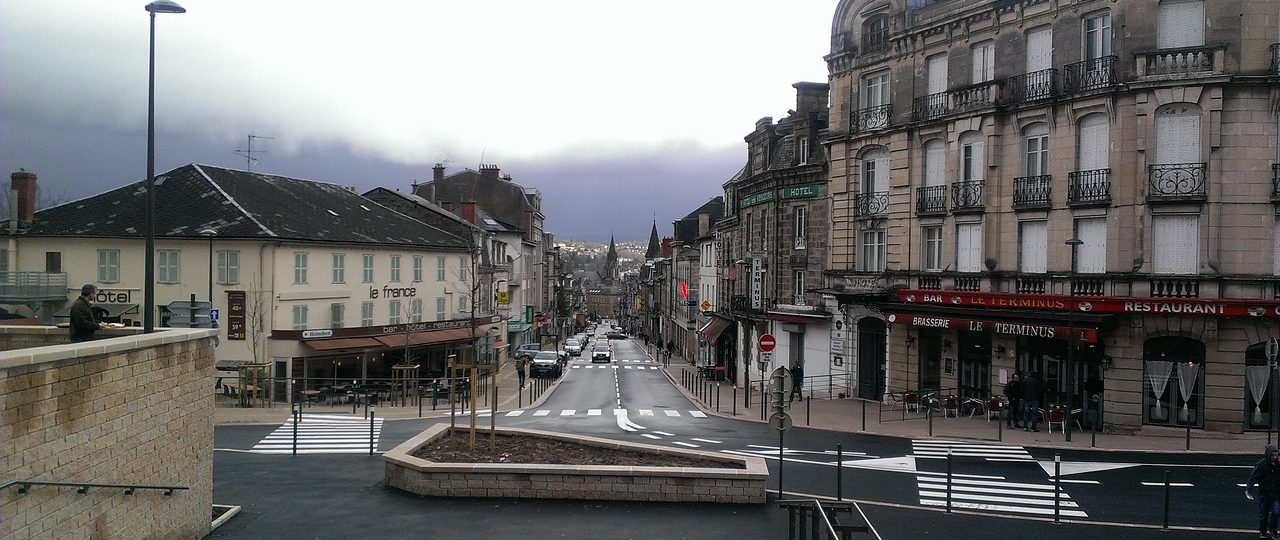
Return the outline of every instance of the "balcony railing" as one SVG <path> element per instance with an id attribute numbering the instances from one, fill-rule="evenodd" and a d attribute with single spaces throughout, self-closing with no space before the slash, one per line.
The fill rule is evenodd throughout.
<path id="1" fill-rule="evenodd" d="M 952 208 L 953 212 L 969 210 L 981 210 L 983 206 L 982 193 L 983 195 L 983 181 L 979 180 L 977 181 L 961 181 L 953 183 L 951 192 L 952 198 Z"/>
<path id="2" fill-rule="evenodd" d="M 1066 65 L 1063 70 L 1062 85 L 1063 94 L 1071 94 L 1093 90 L 1111 88 L 1118 84 L 1117 66 L 1118 56 L 1105 56 Z"/>
<path id="3" fill-rule="evenodd" d="M 1016 209 L 1041 208 L 1050 206 L 1050 197 L 1052 178 L 1049 174 L 1038 176 L 1018 177 L 1014 179 L 1014 187 L 1013 206 Z"/>
<path id="4" fill-rule="evenodd" d="M 939 118 L 946 115 L 949 111 L 948 92 L 943 92 L 917 97 L 913 99 L 912 121 L 924 121 Z"/>
<path id="5" fill-rule="evenodd" d="M 942 290 L 942 280 L 941 276 L 933 275 L 923 275 L 918 278 L 918 285 L 921 290 Z"/>
<path id="6" fill-rule="evenodd" d="M 770 303 L 768 299 L 761 298 L 761 308 L 752 308 L 751 297 L 744 295 L 732 295 L 730 303 L 730 307 L 731 311 L 735 312 L 751 314 L 761 314 L 769 307 Z"/>
<path id="7" fill-rule="evenodd" d="M 1273 74 L 1280 75 L 1280 43 L 1275 43 L 1270 46 L 1271 57 L 1270 72 Z"/>
<path id="8" fill-rule="evenodd" d="M 1199 297 L 1199 278 L 1195 277 L 1170 277 L 1166 278 L 1152 278 L 1150 281 L 1150 293 L 1151 297 L 1161 297 L 1184 298 Z"/>
<path id="9" fill-rule="evenodd" d="M 1149 188 L 1148 199 L 1203 199 L 1205 195 L 1205 183 L 1207 167 L 1207 163 L 1184 163 L 1180 164 L 1157 164 L 1149 166 Z"/>
<path id="10" fill-rule="evenodd" d="M 950 106 L 950 112 L 955 113 L 970 111 L 995 106 L 999 93 L 999 84 L 993 80 L 966 87 L 948 91 L 948 99 Z"/>
<path id="11" fill-rule="evenodd" d="M 1052 98 L 1057 95 L 1057 70 L 1051 68 L 1010 77 L 1006 82 L 1003 89 L 1005 103 L 1012 104 L 1031 102 Z"/>
<path id="12" fill-rule="evenodd" d="M 1042 277 L 1017 277 L 1015 287 L 1018 294 L 1044 294 L 1046 289 L 1045 284 L 1045 279 Z"/>
<path id="13" fill-rule="evenodd" d="M 67 274 L 63 273 L 29 272 L 0 272 L 0 303 L 18 303 L 45 300 L 50 301 L 68 299 Z"/>
<path id="14" fill-rule="evenodd" d="M 861 193 L 856 196 L 856 207 L 857 215 L 861 217 L 880 216 L 887 214 L 888 208 L 888 192 L 882 192 Z"/>
<path id="15" fill-rule="evenodd" d="M 1099 169 L 1097 170 L 1073 171 L 1068 174 L 1069 183 L 1068 190 L 1068 204 L 1079 205 L 1102 203 L 1110 202 L 1110 181 L 1109 177 L 1110 169 Z"/>
<path id="16" fill-rule="evenodd" d="M 941 185 L 937 186 L 926 186 L 917 188 L 917 214 L 942 213 L 946 211 L 946 186 Z"/>
<path id="17" fill-rule="evenodd" d="M 889 49 L 889 30 L 887 27 L 882 29 L 871 30 L 863 37 L 862 44 L 862 53 L 867 54 L 881 52 Z"/>
<path id="18" fill-rule="evenodd" d="M 959 291 L 978 292 L 981 290 L 981 277 L 976 275 L 970 276 L 965 276 L 959 275 L 954 278 L 955 290 Z"/>
<path id="19" fill-rule="evenodd" d="M 883 105 L 865 108 L 854 112 L 853 119 L 851 123 L 857 133 L 865 133 L 883 129 L 889 126 L 892 115 L 892 104 Z"/>
<path id="20" fill-rule="evenodd" d="M 1224 48 L 1220 46 L 1198 46 L 1151 51 L 1138 54 L 1136 60 L 1139 77 L 1181 78 L 1212 73 L 1221 65 Z"/>
<path id="21" fill-rule="evenodd" d="M 1272 166 L 1273 175 L 1272 180 L 1272 200 L 1280 200 L 1280 163 L 1273 163 Z"/>
<path id="22" fill-rule="evenodd" d="M 1098 278 L 1076 278 L 1071 281 L 1072 294 L 1079 296 L 1101 296 L 1105 294 L 1105 290 L 1106 280 Z"/>

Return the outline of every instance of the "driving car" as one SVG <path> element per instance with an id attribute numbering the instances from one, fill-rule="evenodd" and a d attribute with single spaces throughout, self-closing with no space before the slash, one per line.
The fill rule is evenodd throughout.
<path id="1" fill-rule="evenodd" d="M 553 378 L 561 376 L 561 365 L 559 361 L 559 354 L 555 351 L 540 351 L 533 355 L 530 365 L 530 377 L 544 377 L 549 376 Z"/>
<path id="2" fill-rule="evenodd" d="M 531 358 L 538 352 L 541 350 L 541 345 L 537 343 L 526 343 L 517 346 L 513 354 L 513 357 L 518 358 L 524 357 L 525 358 Z"/>
<path id="3" fill-rule="evenodd" d="M 606 337 L 611 340 L 619 339 L 617 340 L 627 339 L 627 336 L 623 333 L 619 331 L 610 331 L 606 333 Z"/>
<path id="4" fill-rule="evenodd" d="M 611 363 L 611 346 L 606 343 L 597 343 L 592 350 L 592 363 L 602 362 L 607 363 Z"/>
<path id="5" fill-rule="evenodd" d="M 564 349 L 570 356 L 580 356 L 583 350 L 583 343 L 577 339 L 570 339 L 565 342 Z"/>

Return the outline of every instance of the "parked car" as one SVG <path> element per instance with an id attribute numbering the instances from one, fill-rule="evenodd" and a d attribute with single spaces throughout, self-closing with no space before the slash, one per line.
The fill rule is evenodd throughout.
<path id="1" fill-rule="evenodd" d="M 602 362 L 607 363 L 611 363 L 611 346 L 606 343 L 597 343 L 592 350 L 592 363 Z"/>
<path id="2" fill-rule="evenodd" d="M 611 340 L 617 339 L 619 340 L 623 339 L 627 339 L 626 335 L 620 331 L 610 331 L 606 333 L 606 337 Z"/>
<path id="3" fill-rule="evenodd" d="M 571 356 L 580 356 L 582 353 L 584 344 L 577 339 L 570 339 L 565 342 L 564 349 L 566 353 Z"/>
<path id="4" fill-rule="evenodd" d="M 513 354 L 514 358 L 531 358 L 542 349 L 539 343 L 526 343 L 517 346 Z"/>
<path id="5" fill-rule="evenodd" d="M 555 351 L 540 351 L 533 355 L 530 365 L 530 377 L 544 377 L 549 376 L 553 378 L 561 376 L 561 367 L 559 354 Z"/>

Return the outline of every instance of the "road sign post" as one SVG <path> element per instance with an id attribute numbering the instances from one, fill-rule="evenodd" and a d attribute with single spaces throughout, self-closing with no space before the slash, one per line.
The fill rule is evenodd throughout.
<path id="1" fill-rule="evenodd" d="M 1265 349 L 1265 354 L 1268 361 L 1269 371 L 1269 379 L 1268 384 L 1271 396 L 1270 405 L 1268 435 L 1268 444 L 1272 443 L 1272 433 L 1277 430 L 1276 415 L 1277 417 L 1277 392 L 1275 386 L 1277 378 L 1277 356 L 1280 355 L 1280 339 L 1273 337 L 1266 342 Z M 1280 433 L 1277 433 L 1277 438 L 1280 438 Z"/>

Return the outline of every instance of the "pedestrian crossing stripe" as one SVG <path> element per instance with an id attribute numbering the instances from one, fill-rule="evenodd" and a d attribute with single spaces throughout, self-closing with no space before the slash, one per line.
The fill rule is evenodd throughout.
<path id="1" fill-rule="evenodd" d="M 706 414 L 700 411 L 690 411 L 690 415 L 700 418 L 706 418 L 707 416 Z"/>
<path id="2" fill-rule="evenodd" d="M 640 416 L 654 416 L 653 412 L 652 410 L 644 409 L 640 409 L 639 412 L 640 412 Z"/>
<path id="3" fill-rule="evenodd" d="M 521 416 L 525 411 L 523 410 L 515 410 L 507 413 L 506 416 L 511 417 Z"/>
<path id="4" fill-rule="evenodd" d="M 534 412 L 533 416 L 537 417 L 538 416 L 547 416 L 550 412 L 550 410 L 539 410 Z"/>
<path id="5" fill-rule="evenodd" d="M 539 409 L 533 411 L 531 416 L 540 417 L 555 415 L 562 417 L 602 416 L 604 409 L 590 409 L 583 411 L 575 409 L 563 409 L 557 413 L 551 409 Z M 516 417 L 523 416 L 528 410 L 521 409 L 499 414 L 508 417 Z M 626 408 L 613 408 L 611 413 L 615 416 L 627 416 L 631 413 Z M 686 411 L 689 416 L 697 418 L 707 418 L 708 414 L 697 410 Z M 662 410 L 666 417 L 683 417 L 682 412 L 678 410 Z M 654 411 L 650 409 L 637 409 L 638 416 L 655 416 Z M 490 416 L 494 414 L 486 410 L 477 413 L 478 416 Z M 459 413 L 458 416 L 466 416 L 470 413 Z M 367 439 L 367 423 L 365 423 L 365 433 Z"/>
<path id="6" fill-rule="evenodd" d="M 576 410 L 571 409 L 561 410 L 560 416 L 573 416 L 576 412 Z"/>
<path id="7" fill-rule="evenodd" d="M 970 475 L 953 475 L 949 482 L 943 474 L 920 471 L 917 475 L 917 484 L 920 503 L 925 506 L 946 506 L 949 492 L 950 503 L 953 508 L 1006 514 L 1051 515 L 1057 510 L 1061 516 L 1087 518 L 1087 513 L 1058 485 L 1048 482 L 1023 482 L 1009 481 L 999 477 L 978 477 Z M 1034 462 L 1029 453 L 1021 446 L 930 440 L 912 440 L 912 454 L 917 459 L 946 459 L 948 454 L 959 457 L 978 457 L 997 462 Z"/>
<path id="8" fill-rule="evenodd" d="M 297 452 L 310 454 L 333 453 L 367 453 L 371 445 L 376 449 L 380 436 L 383 420 L 375 417 L 372 422 L 366 418 L 351 416 L 325 415 L 304 415 L 301 421 L 296 423 Z M 290 417 L 285 423 L 262 439 L 252 448 L 253 452 L 271 454 L 292 454 L 294 450 L 295 425 L 294 418 Z"/>
<path id="9" fill-rule="evenodd" d="M 602 414 L 602 410 L 600 409 L 591 409 L 587 411 L 587 415 L 590 416 L 598 416 Z"/>
<path id="10" fill-rule="evenodd" d="M 665 410 L 664 413 L 669 417 L 679 417 L 680 415 L 679 411 L 673 410 Z"/>

